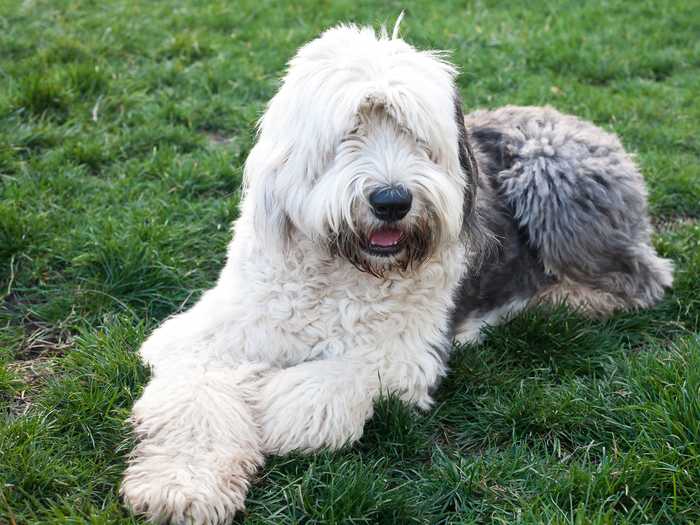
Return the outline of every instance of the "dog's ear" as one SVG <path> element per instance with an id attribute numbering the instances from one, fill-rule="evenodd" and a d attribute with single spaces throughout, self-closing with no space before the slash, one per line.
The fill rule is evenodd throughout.
<path id="1" fill-rule="evenodd" d="M 283 204 L 278 198 L 276 185 L 278 173 L 284 168 L 285 158 L 265 157 L 262 146 L 258 144 L 253 149 L 246 163 L 244 177 L 245 199 L 245 206 L 251 207 L 249 215 L 252 215 L 254 231 L 258 238 L 271 249 L 275 248 L 283 252 L 288 247 L 292 229 L 292 224 Z"/>
<path id="2" fill-rule="evenodd" d="M 469 139 L 468 133 L 465 125 L 461 99 L 458 93 L 455 91 L 454 100 L 454 113 L 458 134 L 458 146 L 459 160 L 463 174 L 466 179 L 464 201 L 464 214 L 465 220 L 472 214 L 475 208 L 479 173 L 478 172 L 478 166 Z"/>

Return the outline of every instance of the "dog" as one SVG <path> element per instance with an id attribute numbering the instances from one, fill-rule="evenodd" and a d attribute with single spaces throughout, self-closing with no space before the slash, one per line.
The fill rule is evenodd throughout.
<path id="1" fill-rule="evenodd" d="M 672 262 L 659 257 L 652 246 L 644 180 L 615 135 L 548 107 L 506 107 L 463 114 L 454 67 L 442 52 L 416 50 L 394 33 L 341 24 L 299 49 L 259 124 L 257 140 L 244 166 L 244 196 L 225 265 L 217 282 L 191 309 L 166 320 L 144 343 L 139 353 L 153 375 L 133 408 L 132 421 L 137 441 L 120 489 L 127 506 L 157 522 L 218 524 L 230 521 L 243 506 L 250 481 L 269 455 L 339 448 L 360 439 L 376 398 L 388 392 L 425 411 L 431 406 L 433 393 L 446 373 L 453 343 L 478 343 L 483 326 L 498 324 L 532 305 L 565 303 L 590 316 L 604 316 L 619 310 L 645 308 L 658 302 L 672 282 Z"/>

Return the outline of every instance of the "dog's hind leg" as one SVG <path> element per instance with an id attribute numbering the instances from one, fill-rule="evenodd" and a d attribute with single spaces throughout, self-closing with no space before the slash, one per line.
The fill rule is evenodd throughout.
<path id="1" fill-rule="evenodd" d="M 472 137 L 488 161 L 487 175 L 492 186 L 511 209 L 515 220 L 529 245 L 537 252 L 546 272 L 558 279 L 558 283 L 542 295 L 541 300 L 565 300 L 595 315 L 609 313 L 617 309 L 633 309 L 651 306 L 660 300 L 672 281 L 672 264 L 658 256 L 651 245 L 644 180 L 616 137 L 587 122 L 562 114 L 551 108 L 507 107 L 491 112 L 475 112 L 466 118 Z"/>

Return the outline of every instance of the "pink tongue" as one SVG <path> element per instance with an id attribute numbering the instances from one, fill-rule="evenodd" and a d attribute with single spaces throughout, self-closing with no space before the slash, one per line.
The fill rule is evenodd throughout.
<path id="1" fill-rule="evenodd" d="M 383 247 L 390 247 L 396 245 L 400 241 L 402 234 L 400 230 L 387 228 L 385 229 L 377 230 L 371 235 L 369 240 L 372 245 Z"/>

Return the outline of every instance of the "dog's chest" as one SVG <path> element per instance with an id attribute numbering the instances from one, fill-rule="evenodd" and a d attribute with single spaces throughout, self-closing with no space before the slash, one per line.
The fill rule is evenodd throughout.
<path id="1" fill-rule="evenodd" d="M 385 353 L 407 341 L 426 340 L 429 345 L 431 335 L 442 333 L 452 307 L 453 293 L 461 273 L 461 257 L 442 258 L 428 263 L 410 274 L 390 274 L 381 279 L 362 272 L 342 260 L 326 261 L 309 261 L 308 253 L 300 265 L 291 265 L 265 276 L 268 286 L 258 287 L 250 297 L 256 304 L 250 306 L 260 313 L 255 320 L 255 331 L 268 339 L 263 346 L 272 352 L 271 359 L 286 366 L 311 359 L 342 356 L 366 360 L 385 360 Z"/>

